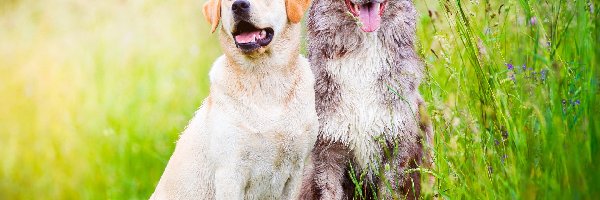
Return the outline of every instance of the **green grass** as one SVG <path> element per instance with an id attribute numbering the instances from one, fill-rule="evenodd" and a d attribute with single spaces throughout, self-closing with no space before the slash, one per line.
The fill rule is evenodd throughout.
<path id="1" fill-rule="evenodd" d="M 598 76 L 596 69 L 598 52 L 598 13 L 591 13 L 587 1 L 459 1 L 441 1 L 435 2 L 428 1 L 421 6 L 422 14 L 419 29 L 420 49 L 429 70 L 429 79 L 421 89 L 426 98 L 436 131 L 435 151 L 437 184 L 432 194 L 438 194 L 445 198 L 492 199 L 591 199 L 600 193 L 600 174 L 595 164 L 600 160 L 598 124 L 593 120 L 598 118 Z M 515 68 L 508 69 L 509 64 Z"/>
<path id="2" fill-rule="evenodd" d="M 208 92 L 208 69 L 220 52 L 216 37 L 210 34 L 201 13 L 201 1 L 158 1 L 10 0 L 0 2 L 0 159 L 0 199 L 147 199 L 152 192 L 173 150 L 176 139 Z M 531 1 L 525 0 L 491 1 L 426 0 L 415 2 L 421 15 L 418 25 L 419 50 L 428 69 L 428 77 L 421 88 L 435 127 L 436 168 L 431 171 L 438 178 L 435 187 L 426 189 L 422 195 L 427 199 L 435 195 L 450 199 L 591 199 L 600 194 L 600 168 L 595 165 L 600 159 L 600 124 L 593 119 L 600 119 L 597 66 L 600 53 L 600 21 L 598 4 L 592 14 L 588 1 Z M 540 74 L 543 70 L 547 74 L 543 81 Z M 507 64 L 515 65 L 513 70 L 507 69 Z"/>
<path id="3" fill-rule="evenodd" d="M 164 2 L 160 1 L 76 1 L 23 1 L 3 9 L 0 20 L 0 118 L 0 199 L 143 199 L 148 198 L 164 169 L 178 136 L 208 91 L 208 71 L 212 62 L 220 53 L 215 38 L 210 35 L 201 13 L 201 1 Z"/>

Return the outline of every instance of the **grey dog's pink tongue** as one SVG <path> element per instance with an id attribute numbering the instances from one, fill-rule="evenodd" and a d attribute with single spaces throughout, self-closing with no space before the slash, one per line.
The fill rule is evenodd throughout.
<path id="1" fill-rule="evenodd" d="M 362 25 L 361 29 L 366 32 L 372 32 L 378 29 L 380 25 L 381 18 L 379 14 L 380 12 L 380 3 L 367 3 L 369 4 L 364 4 L 359 6 L 359 17 L 362 24 Z"/>

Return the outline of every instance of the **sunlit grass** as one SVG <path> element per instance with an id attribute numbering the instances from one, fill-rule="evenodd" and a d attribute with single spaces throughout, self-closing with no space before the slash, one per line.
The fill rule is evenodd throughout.
<path id="1" fill-rule="evenodd" d="M 3 10 L 0 19 L 0 107 L 0 154 L 2 158 L 0 176 L 0 199 L 69 199 L 86 198 L 103 199 L 108 198 L 123 199 L 148 197 L 161 174 L 172 150 L 177 137 L 208 91 L 207 71 L 220 50 L 206 29 L 201 12 L 201 1 L 164 2 L 160 1 L 23 1 Z"/>
<path id="2" fill-rule="evenodd" d="M 208 91 L 208 69 L 220 51 L 215 37 L 210 34 L 201 13 L 201 1 L 157 1 L 12 0 L 0 2 L 0 159 L 0 199 L 146 199 L 151 194 L 173 150 L 176 139 Z M 436 187 L 425 190 L 424 197 L 435 195 L 450 199 L 575 198 L 591 199 L 600 193 L 600 169 L 594 165 L 600 158 L 598 123 L 593 120 L 600 117 L 598 106 L 598 75 L 595 68 L 600 54 L 598 8 L 592 13 L 587 1 L 441 1 L 415 1 L 420 12 L 418 37 L 420 41 L 418 47 L 428 68 L 429 77 L 421 87 L 436 129 Z M 546 77 L 543 81 L 540 73 L 545 70 Z M 510 71 L 507 64 L 515 66 Z"/>

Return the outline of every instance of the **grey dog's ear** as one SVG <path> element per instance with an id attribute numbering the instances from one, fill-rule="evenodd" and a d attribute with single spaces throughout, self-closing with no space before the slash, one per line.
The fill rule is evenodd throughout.
<path id="1" fill-rule="evenodd" d="M 203 12 L 204 16 L 206 19 L 211 25 L 211 32 L 214 33 L 218 26 L 220 21 L 221 11 L 220 6 L 221 8 L 221 0 L 210 0 L 204 4 L 203 7 Z"/>
<path id="2" fill-rule="evenodd" d="M 312 0 L 286 0 L 286 10 L 288 18 L 289 21 L 293 23 L 299 23 L 301 20 L 304 14 L 310 5 L 311 1 Z"/>

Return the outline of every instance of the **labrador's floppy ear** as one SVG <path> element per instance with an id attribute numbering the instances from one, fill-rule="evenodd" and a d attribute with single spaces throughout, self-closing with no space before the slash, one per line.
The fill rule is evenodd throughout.
<path id="1" fill-rule="evenodd" d="M 286 0 L 286 10 L 288 18 L 289 21 L 293 23 L 299 23 L 301 20 L 304 14 L 310 5 L 311 1 L 312 0 Z"/>
<path id="2" fill-rule="evenodd" d="M 217 28 L 218 27 L 221 15 L 221 8 L 220 10 L 221 4 L 221 0 L 210 0 L 204 4 L 203 7 L 203 12 L 204 16 L 206 19 L 211 25 L 211 32 L 213 32 L 214 33 Z"/>

